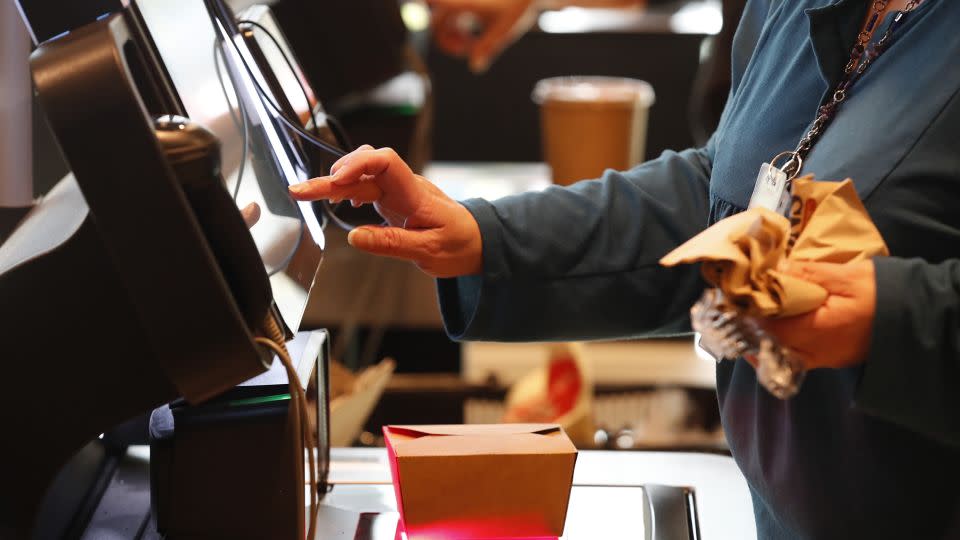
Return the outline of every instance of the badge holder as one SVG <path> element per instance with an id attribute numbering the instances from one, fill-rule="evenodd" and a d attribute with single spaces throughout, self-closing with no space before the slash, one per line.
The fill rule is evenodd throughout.
<path id="1" fill-rule="evenodd" d="M 744 309 L 727 299 L 719 288 L 707 289 L 691 310 L 691 319 L 693 330 L 700 335 L 698 344 L 719 362 L 725 360 L 733 361 L 748 354 L 755 358 L 758 382 L 778 399 L 787 399 L 794 396 L 799 390 L 805 377 L 806 370 L 801 360 L 788 348 L 781 346 L 773 336 L 764 331 L 756 318 L 747 314 Z M 802 168 L 802 158 L 795 152 L 784 152 L 762 166 L 750 203 L 751 208 L 761 206 L 783 215 L 789 209 L 792 192 L 791 181 Z M 785 157 L 789 158 L 782 168 L 777 168 L 775 164 Z"/>

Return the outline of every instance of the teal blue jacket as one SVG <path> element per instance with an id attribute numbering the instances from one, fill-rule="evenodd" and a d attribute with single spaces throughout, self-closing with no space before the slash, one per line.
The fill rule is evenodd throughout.
<path id="1" fill-rule="evenodd" d="M 960 538 L 960 260 L 960 12 L 960 0 L 926 0 L 900 29 L 891 48 L 866 73 L 805 163 L 804 171 L 824 180 L 851 178 L 893 254 L 876 260 L 878 306 L 871 350 L 863 367 L 811 372 L 798 397 L 779 402 L 758 385 L 752 368 L 745 362 L 724 362 L 716 367 L 719 404 L 729 445 L 751 488 L 759 538 Z M 601 179 L 495 201 L 465 200 L 483 232 L 483 275 L 438 281 L 441 307 L 449 334 L 456 339 L 505 341 L 605 339 L 689 332 L 688 310 L 705 288 L 696 268 L 664 269 L 657 262 L 666 253 L 713 222 L 745 208 L 761 163 L 796 145 L 839 79 L 870 2 L 863 0 L 750 0 L 738 30 L 733 51 L 733 89 L 718 129 L 706 147 L 669 153 L 626 172 L 607 171 Z"/>

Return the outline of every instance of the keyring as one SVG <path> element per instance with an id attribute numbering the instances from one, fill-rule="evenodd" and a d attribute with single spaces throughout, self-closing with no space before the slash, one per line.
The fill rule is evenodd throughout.
<path id="1" fill-rule="evenodd" d="M 788 180 L 795 178 L 802 168 L 803 162 L 802 158 L 798 152 L 794 151 L 786 151 L 777 155 L 771 160 L 770 165 L 776 167 L 777 161 L 784 157 L 790 157 L 779 170 L 783 171 L 788 176 Z M 797 164 L 795 169 L 789 168 L 793 163 Z"/>

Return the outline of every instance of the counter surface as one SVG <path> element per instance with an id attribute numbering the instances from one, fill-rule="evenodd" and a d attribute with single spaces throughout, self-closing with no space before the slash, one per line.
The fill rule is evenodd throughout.
<path id="1" fill-rule="evenodd" d="M 701 536 L 708 540 L 753 540 L 756 535 L 750 496 L 745 480 L 732 458 L 716 455 L 687 453 L 580 451 L 574 478 L 574 485 L 636 486 L 646 484 L 657 484 L 692 487 L 695 493 Z M 337 510 L 357 512 L 396 512 L 396 506 L 385 449 L 341 449 L 333 449 L 330 479 L 335 486 L 323 502 L 322 517 L 336 519 Z"/>
<path id="2" fill-rule="evenodd" d="M 577 487 L 572 495 L 567 540 L 627 540 L 643 537 L 643 493 L 637 486 L 653 484 L 688 487 L 694 490 L 701 538 L 708 540 L 755 540 L 756 536 L 750 496 L 744 478 L 731 458 L 717 455 L 688 453 L 583 451 L 579 454 L 574 480 Z M 330 478 L 333 488 L 322 503 L 319 511 L 320 523 L 316 539 L 331 540 L 384 539 L 393 540 L 397 524 L 396 506 L 385 449 L 334 448 L 332 452 Z M 107 481 L 105 491 L 85 531 L 79 536 L 83 540 L 161 540 L 150 517 L 149 448 L 134 445 Z M 367 536 L 358 533 L 358 526 L 368 532 Z"/>

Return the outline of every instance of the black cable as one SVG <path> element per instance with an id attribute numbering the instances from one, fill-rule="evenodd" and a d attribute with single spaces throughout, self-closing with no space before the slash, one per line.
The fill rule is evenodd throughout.
<path id="1" fill-rule="evenodd" d="M 227 74 L 233 87 L 241 119 L 243 143 L 240 166 L 238 170 L 238 176 L 232 196 L 234 201 L 237 199 L 245 170 L 249 146 L 249 125 L 246 107 L 237 90 L 237 82 L 233 78 L 233 73 L 227 70 Z M 214 60 L 218 80 L 228 105 L 229 113 L 236 126 L 240 129 L 230 101 L 222 75 L 220 62 L 223 52 L 219 45 L 218 41 L 214 41 Z M 281 264 L 268 273 L 268 277 L 275 275 L 287 267 L 299 248 L 302 239 L 298 238 L 297 243 Z"/>
<path id="2" fill-rule="evenodd" d="M 340 121 L 334 115 L 327 114 L 327 123 L 334 135 L 342 146 L 352 150 L 356 148 L 353 144 L 348 134 Z"/>
<path id="3" fill-rule="evenodd" d="M 336 159 L 346 156 L 347 152 L 316 137 L 308 132 L 297 122 L 292 121 L 287 118 L 285 114 L 269 94 L 260 84 L 246 60 L 237 43 L 233 39 L 228 39 L 239 58 L 241 63 L 254 85 L 258 93 L 262 97 L 264 101 L 273 111 L 281 122 L 315 146 L 325 151 Z"/>
<path id="4" fill-rule="evenodd" d="M 237 174 L 237 178 L 232 195 L 233 201 L 237 200 L 240 188 L 246 168 L 246 163 L 248 156 L 249 140 L 248 123 L 243 103 L 236 91 L 236 84 L 228 70 L 228 77 L 231 77 L 231 83 L 234 88 L 234 93 L 236 96 L 240 119 L 238 120 L 231 105 L 230 98 L 223 78 L 221 61 L 223 52 L 216 40 L 214 42 L 214 62 L 216 74 L 222 91 L 228 106 L 228 111 L 235 126 L 241 134 L 242 138 L 242 144 L 240 162 Z"/>
<path id="5" fill-rule="evenodd" d="M 254 21 L 246 20 L 238 20 L 237 25 L 248 25 L 256 28 L 262 31 L 271 41 L 284 60 L 291 74 L 297 82 L 304 98 L 310 116 L 314 124 L 314 129 L 319 129 L 319 122 L 312 105 L 308 93 L 295 68 L 293 63 L 281 45 L 278 39 L 274 36 L 272 32 L 262 25 Z"/>
<path id="6" fill-rule="evenodd" d="M 331 204 L 329 200 L 322 200 L 320 204 L 326 218 L 344 231 L 349 232 L 358 226 L 349 223 L 342 219 L 337 213 L 339 209 L 344 203 Z M 327 124 L 334 136 L 342 146 L 346 148 L 355 149 L 346 131 L 338 119 L 331 115 L 326 115 Z M 388 223 L 384 222 L 380 225 L 385 225 Z"/>
<path id="7" fill-rule="evenodd" d="M 299 119 L 291 120 L 286 115 L 262 87 L 259 82 L 253 74 L 251 69 L 236 43 L 234 41 L 233 46 L 259 94 L 272 109 L 283 123 L 309 142 L 332 154 L 338 159 L 347 153 L 336 148 L 308 133 L 299 123 Z M 257 22 L 248 20 L 238 20 L 237 25 L 248 25 L 256 28 L 266 34 L 282 57 L 288 68 L 300 87 L 309 109 L 314 123 L 314 129 L 319 129 L 319 122 L 314 110 L 310 103 L 307 91 L 299 77 L 291 59 L 271 31 Z M 322 200 L 320 205 L 326 219 L 333 223 L 343 230 L 348 232 L 358 227 L 347 222 L 340 217 L 336 213 L 342 202 L 333 206 L 328 200 Z M 340 144 L 347 148 L 354 148 L 344 128 L 336 118 L 328 114 L 326 117 L 327 123 Z"/>

